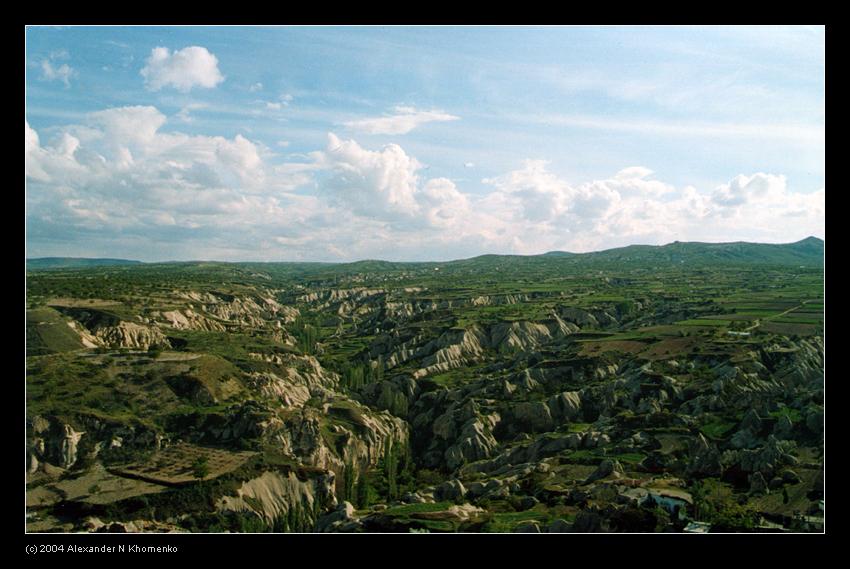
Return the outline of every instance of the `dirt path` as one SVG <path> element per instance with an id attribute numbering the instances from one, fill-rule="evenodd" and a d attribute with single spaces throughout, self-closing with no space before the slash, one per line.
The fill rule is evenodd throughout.
<path id="1" fill-rule="evenodd" d="M 164 352 L 159 355 L 155 360 L 161 362 L 169 361 L 187 361 L 194 360 L 200 358 L 200 354 L 185 353 L 175 352 Z"/>
<path id="2" fill-rule="evenodd" d="M 767 319 L 772 319 L 781 317 L 787 314 L 804 306 L 802 302 L 801 304 L 791 308 L 779 314 L 768 317 Z M 748 331 L 755 329 L 761 325 L 761 319 L 756 319 L 755 323 L 751 326 L 743 330 Z"/>

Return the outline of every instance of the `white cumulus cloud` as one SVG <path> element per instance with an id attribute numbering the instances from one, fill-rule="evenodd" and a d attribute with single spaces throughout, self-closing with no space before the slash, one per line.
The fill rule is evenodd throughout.
<path id="1" fill-rule="evenodd" d="M 144 68 L 140 72 L 144 78 L 146 87 L 150 90 L 157 91 L 165 87 L 172 87 L 182 92 L 188 92 L 194 87 L 212 88 L 223 82 L 225 78 L 219 70 L 218 65 L 218 59 L 204 47 L 192 46 L 172 52 L 167 47 L 157 47 L 152 50 Z"/>
<path id="2" fill-rule="evenodd" d="M 235 231 L 248 240 L 257 227 L 269 227 L 300 218 L 305 199 L 287 198 L 287 192 L 306 181 L 302 173 L 276 172 L 264 159 L 267 149 L 239 134 L 231 139 L 219 136 L 195 136 L 179 133 L 164 133 L 159 130 L 167 118 L 154 107 L 122 107 L 91 113 L 83 125 L 70 125 L 53 134 L 47 142 L 27 123 L 25 135 L 28 218 L 36 236 L 41 231 L 63 236 L 65 240 L 82 239 L 82 235 L 99 236 L 105 242 L 127 235 L 137 235 L 141 239 L 184 239 L 193 236 L 203 243 L 233 242 Z"/>
<path id="3" fill-rule="evenodd" d="M 661 244 L 676 240 L 789 242 L 810 235 L 823 236 L 825 189 L 805 194 L 791 189 L 785 176 L 771 173 L 740 174 L 713 188 L 677 187 L 658 180 L 650 169 L 634 165 L 597 180 L 568 182 L 553 171 L 552 165 L 542 160 L 525 160 L 518 168 L 482 181 L 489 191 L 473 191 L 446 177 L 428 178 L 422 164 L 397 143 L 373 149 L 329 133 L 326 148 L 309 154 L 306 162 L 278 162 L 279 155 L 243 134 L 231 138 L 162 131 L 168 118 L 153 106 L 111 108 L 89 114 L 82 123 L 38 132 L 25 122 L 26 204 L 29 242 L 50 248 L 45 254 L 119 255 L 156 260 L 183 258 L 288 260 L 425 259 L 462 258 L 484 253 L 535 254 L 557 249 L 579 252 L 638 243 Z"/>
<path id="4" fill-rule="evenodd" d="M 388 144 L 380 150 L 371 150 L 364 148 L 354 140 L 344 140 L 329 132 L 326 151 L 313 154 L 317 166 L 330 174 L 320 184 L 322 194 L 326 196 L 331 204 L 363 217 L 380 221 L 404 233 L 422 232 L 432 239 L 450 240 L 461 236 L 479 224 L 478 214 L 473 212 L 471 199 L 458 188 L 452 180 L 443 177 L 425 179 L 419 174 L 426 169 L 397 144 Z M 437 229 L 449 232 L 438 236 L 433 234 Z"/>
<path id="5" fill-rule="evenodd" d="M 531 253 L 554 249 L 582 252 L 637 243 L 662 244 L 675 240 L 789 242 L 810 235 L 824 235 L 824 189 L 809 193 L 790 192 L 784 176 L 769 174 L 740 175 L 710 191 L 701 192 L 691 186 L 678 189 L 666 183 L 645 179 L 653 173 L 644 167 L 627 168 L 606 179 L 570 184 L 548 171 L 546 162 L 528 159 L 522 168 L 484 182 L 496 188 L 475 207 L 480 211 L 488 211 L 494 219 L 509 221 L 507 234 L 513 234 L 510 246 L 516 252 Z M 788 218 L 794 218 L 794 228 L 788 226 Z"/>
<path id="6" fill-rule="evenodd" d="M 422 165 L 414 158 L 406 154 L 402 148 L 395 144 L 389 144 L 379 151 L 371 151 L 361 147 L 355 140 L 343 140 L 330 132 L 326 151 L 315 155 L 321 164 L 333 172 L 325 187 L 335 200 L 348 205 L 358 212 L 368 215 L 400 214 L 408 217 L 420 212 L 416 198 L 418 179 L 417 171 Z"/>

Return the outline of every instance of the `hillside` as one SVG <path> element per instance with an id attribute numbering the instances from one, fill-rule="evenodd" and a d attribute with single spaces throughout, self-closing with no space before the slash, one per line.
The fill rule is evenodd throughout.
<path id="1" fill-rule="evenodd" d="M 785 245 L 676 243 L 660 247 L 637 246 L 582 255 L 486 256 L 444 263 L 359 262 L 346 264 L 197 262 L 56 268 L 27 274 L 28 529 L 58 531 L 240 531 L 445 532 L 682 531 L 695 518 L 727 531 L 751 531 L 760 526 L 809 531 L 816 528 L 823 491 L 824 314 L 822 240 Z"/>
<path id="2" fill-rule="evenodd" d="M 823 265 L 824 241 L 814 237 L 809 237 L 800 241 L 787 244 L 771 244 L 740 242 L 718 243 L 686 242 L 676 242 L 660 246 L 644 245 L 634 245 L 595 252 L 576 254 L 556 251 L 547 253 L 539 257 L 560 257 L 569 262 L 577 264 L 618 263 L 642 264 L 653 263 L 686 263 L 691 265 L 734 264 L 791 265 L 818 266 Z"/>
<path id="3" fill-rule="evenodd" d="M 158 263 L 162 265 L 192 266 L 194 270 L 215 270 L 228 265 L 238 265 L 260 271 L 284 268 L 293 274 L 330 273 L 372 273 L 435 269 L 473 269 L 489 270 L 501 267 L 513 269 L 550 265 L 576 267 L 626 263 L 635 266 L 654 263 L 686 263 L 690 265 L 741 264 L 822 266 L 824 259 L 824 241 L 813 236 L 797 242 L 786 244 L 767 244 L 743 242 L 720 243 L 676 242 L 660 246 L 636 245 L 585 253 L 573 253 L 562 251 L 552 251 L 538 255 L 509 255 L 487 254 L 471 258 L 440 262 L 394 262 L 379 260 L 363 260 L 346 263 L 288 262 L 242 262 L 236 263 L 193 261 Z M 140 261 L 98 258 L 47 257 L 27 260 L 27 270 L 140 265 Z"/>
<path id="4" fill-rule="evenodd" d="M 115 266 L 138 265 L 142 263 L 140 261 L 120 259 L 100 258 L 51 257 L 44 257 L 42 258 L 34 258 L 26 260 L 26 264 L 27 270 L 40 270 L 61 268 L 64 269 L 93 267 L 106 266 Z"/>

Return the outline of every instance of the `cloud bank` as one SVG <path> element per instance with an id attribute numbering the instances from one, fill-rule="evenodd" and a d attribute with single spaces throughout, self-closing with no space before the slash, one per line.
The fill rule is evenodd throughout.
<path id="1" fill-rule="evenodd" d="M 535 254 L 551 250 L 587 251 L 635 243 L 663 244 L 674 240 L 791 242 L 811 234 L 823 236 L 825 190 L 802 194 L 791 190 L 785 175 L 760 172 L 736 175 L 715 188 L 676 187 L 662 181 L 646 166 L 627 166 L 605 178 L 574 183 L 560 178 L 544 160 L 527 159 L 518 167 L 482 181 L 487 192 L 471 191 L 453 179 L 427 176 L 427 170 L 398 143 L 372 148 L 329 132 L 326 145 L 298 162 L 283 161 L 273 150 L 238 133 L 232 138 L 165 131 L 170 119 L 152 106 L 129 106 L 89 113 L 80 123 L 38 132 L 25 123 L 28 241 L 31 255 L 118 255 L 146 260 L 190 259 L 261 260 L 452 259 L 487 253 Z"/>

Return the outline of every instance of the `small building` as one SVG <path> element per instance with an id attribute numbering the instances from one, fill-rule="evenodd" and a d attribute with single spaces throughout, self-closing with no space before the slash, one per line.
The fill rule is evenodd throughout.
<path id="1" fill-rule="evenodd" d="M 643 488 L 638 487 L 636 488 L 628 488 L 620 492 L 619 497 L 619 501 L 622 503 L 629 504 L 637 506 L 643 504 L 648 499 L 648 491 Z"/>
<path id="2" fill-rule="evenodd" d="M 647 488 L 648 494 L 642 505 L 648 505 L 655 504 L 663 508 L 673 515 L 678 515 L 681 520 L 688 507 L 693 505 L 693 500 L 691 495 L 686 491 L 674 488 L 668 488 Z"/>

